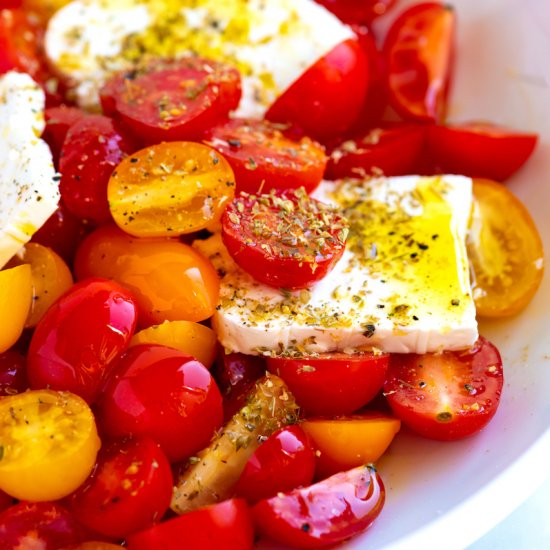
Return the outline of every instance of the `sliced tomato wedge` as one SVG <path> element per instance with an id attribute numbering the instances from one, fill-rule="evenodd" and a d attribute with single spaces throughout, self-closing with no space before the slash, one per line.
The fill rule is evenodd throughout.
<path id="1" fill-rule="evenodd" d="M 333 476 L 308 487 L 281 494 L 258 502 L 252 510 L 255 522 L 261 533 L 268 536 L 278 542 L 299 548 L 317 548 L 341 542 L 369 527 L 382 510 L 385 498 L 385 491 L 382 479 L 371 465 L 356 468 Z"/>
<path id="2" fill-rule="evenodd" d="M 236 69 L 223 64 L 194 57 L 189 57 L 179 60 L 166 60 L 151 62 L 142 69 L 120 73 L 111 78 L 100 91 L 101 103 L 106 114 L 117 117 L 142 139 L 145 144 L 158 143 L 162 141 L 199 140 L 205 130 L 227 119 L 229 112 L 238 106 L 241 95 L 240 75 Z"/>
<path id="3" fill-rule="evenodd" d="M 386 381 L 384 385 L 384 393 L 395 415 L 410 428 L 424 437 L 441 440 L 457 440 L 471 435 L 482 429 L 496 413 L 503 385 L 503 371 L 501 358 L 497 348 L 481 336 L 472 348 L 462 351 L 420 355 L 410 354 L 396 354 L 392 355 Z"/>
<path id="4" fill-rule="evenodd" d="M 503 317 L 515 315 L 529 304 L 541 283 L 544 271 L 544 258 L 542 241 L 535 224 L 526 208 L 512 192 L 502 185 L 490 180 L 476 179 L 473 186 L 474 198 L 474 205 L 467 242 L 468 256 L 471 265 L 472 287 L 477 313 L 480 317 Z"/>
<path id="5" fill-rule="evenodd" d="M 324 150 L 319 144 L 306 137 L 296 141 L 287 138 L 283 133 L 284 126 L 266 121 L 240 119 L 236 118 L 207 132 L 206 143 L 220 152 L 229 162 L 235 175 L 237 190 L 249 193 L 267 193 L 274 189 L 291 189 L 303 186 L 308 193 L 314 190 L 322 180 L 327 160 Z"/>
<path id="6" fill-rule="evenodd" d="M 86 113 L 75 107 L 71 107 L 63 105 L 57 107 L 53 107 L 45 110 L 45 117 L 46 125 L 42 137 L 49 144 L 53 156 L 55 165 L 58 166 L 60 157 L 60 154 L 65 138 L 70 127 L 84 117 Z"/>
<path id="7" fill-rule="evenodd" d="M 387 80 L 390 101 L 395 109 L 406 119 L 437 121 L 444 119 L 446 110 L 446 99 L 449 87 L 454 46 L 455 24 L 455 14 L 451 6 L 433 2 L 429 2 L 412 6 L 403 12 L 390 28 L 384 46 L 384 52 L 388 68 Z"/>
<path id="8" fill-rule="evenodd" d="M 518 170 L 528 159 L 535 148 L 538 138 L 537 134 L 522 132 L 486 123 L 471 122 L 452 126 L 430 126 L 428 133 L 427 145 L 429 155 L 444 173 L 455 173 L 473 177 L 493 179 L 499 181 L 506 180 Z"/>
<path id="9" fill-rule="evenodd" d="M 361 24 L 370 24 L 375 19 L 390 10 L 396 2 L 396 0 L 314 0 L 328 9 L 344 22 L 350 24 L 356 23 Z"/>
<path id="10" fill-rule="evenodd" d="M 289 289 L 305 289 L 324 277 L 334 266 L 344 252 L 348 229 L 347 221 L 331 207 L 308 196 L 303 188 L 283 192 L 273 191 L 269 194 L 257 195 L 242 194 L 229 204 L 222 218 L 222 239 L 232 257 L 240 266 L 257 280 L 273 287 Z"/>

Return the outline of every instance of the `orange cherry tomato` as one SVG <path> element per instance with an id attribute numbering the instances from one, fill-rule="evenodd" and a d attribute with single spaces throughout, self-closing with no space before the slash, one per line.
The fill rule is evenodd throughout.
<path id="1" fill-rule="evenodd" d="M 473 181 L 474 205 L 467 245 L 471 268 L 473 295 L 478 315 L 482 317 L 502 317 L 515 315 L 531 301 L 541 282 L 543 275 L 543 244 L 535 224 L 525 206 L 504 186 L 491 180 L 477 179 Z"/>
<path id="2" fill-rule="evenodd" d="M 145 237 L 171 237 L 200 230 L 219 220 L 227 204 L 234 197 L 235 179 L 230 165 L 217 151 L 203 144 L 188 142 L 167 142 L 146 148 L 123 160 L 112 174 L 108 186 L 108 198 L 110 210 L 117 225 L 131 235 Z"/>
<path id="3" fill-rule="evenodd" d="M 301 425 L 303 429 L 310 437 L 317 452 L 317 460 L 316 473 L 317 477 L 324 478 L 337 472 L 347 470 L 363 464 L 377 461 L 384 453 L 401 427 L 401 423 L 399 419 L 379 413 L 368 412 L 349 416 L 334 418 L 314 418 L 305 420 Z"/>
<path id="4" fill-rule="evenodd" d="M 219 297 L 219 277 L 209 261 L 191 247 L 176 240 L 132 237 L 114 226 L 108 225 L 96 230 L 85 239 L 77 252 L 75 260 L 75 273 L 78 280 L 90 277 L 102 277 L 114 280 L 131 291 L 136 298 L 139 311 L 139 324 L 143 327 L 161 323 L 165 321 L 182 320 L 197 322 L 212 316 Z"/>

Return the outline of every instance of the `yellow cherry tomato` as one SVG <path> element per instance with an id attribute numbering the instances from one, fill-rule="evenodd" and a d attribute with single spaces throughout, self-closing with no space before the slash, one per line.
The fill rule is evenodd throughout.
<path id="1" fill-rule="evenodd" d="M 117 225 L 130 235 L 146 237 L 171 237 L 203 229 L 220 219 L 227 203 L 231 201 L 234 195 L 235 182 L 233 172 L 229 164 L 217 151 L 203 144 L 188 142 L 169 142 L 148 147 L 123 160 L 112 174 L 108 186 L 108 197 L 110 210 Z"/>
<path id="2" fill-rule="evenodd" d="M 14 344 L 22 333 L 31 306 L 32 296 L 32 282 L 31 269 L 29 265 L 23 265 L 6 269 L 0 271 L 0 353 L 4 352 Z"/>
<path id="3" fill-rule="evenodd" d="M 202 364 L 208 368 L 212 366 L 216 353 L 216 344 L 217 340 L 216 333 L 208 327 L 198 323 L 180 320 L 181 321 L 167 321 L 161 324 L 151 326 L 135 334 L 130 342 L 130 346 L 141 344 L 158 344 L 176 349 L 192 356 L 199 360 Z"/>
<path id="4" fill-rule="evenodd" d="M 476 179 L 474 183 L 474 204 L 467 246 L 471 269 L 473 295 L 478 315 L 482 317 L 503 317 L 517 314 L 530 302 L 539 286 L 543 276 L 543 245 L 537 229 L 529 213 L 523 204 L 503 185 L 490 180 Z"/>
<path id="5" fill-rule="evenodd" d="M 93 412 L 83 399 L 69 392 L 57 392 L 49 390 L 34 390 L 0 399 L 0 489 L 18 499 L 36 501 L 47 501 L 60 499 L 68 495 L 84 482 L 93 468 L 100 445 Z"/>

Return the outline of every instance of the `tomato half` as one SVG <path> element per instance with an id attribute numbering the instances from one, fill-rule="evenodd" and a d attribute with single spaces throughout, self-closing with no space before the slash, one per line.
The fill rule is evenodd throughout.
<path id="1" fill-rule="evenodd" d="M 372 524 L 381 511 L 385 500 L 385 490 L 381 478 L 372 466 L 362 466 L 346 472 L 340 473 L 308 487 L 281 494 L 258 502 L 253 509 L 254 520 L 261 533 L 266 535 L 278 542 L 299 548 L 317 548 L 341 542 L 362 531 Z"/>
<path id="2" fill-rule="evenodd" d="M 410 354 L 396 354 L 392 355 L 386 381 L 384 385 L 384 393 L 394 413 L 405 424 L 419 434 L 429 438 L 441 440 L 456 440 L 474 434 L 483 428 L 495 414 L 499 404 L 503 383 L 503 375 L 502 362 L 497 348 L 480 336 L 478 341 L 472 348 L 462 351 L 420 355 Z"/>
<path id="3" fill-rule="evenodd" d="M 527 160 L 531 155 L 536 145 L 538 138 L 537 134 L 522 132 L 486 123 L 477 123 L 473 122 L 450 126 L 431 126 L 427 134 L 428 151 L 431 157 L 444 173 L 462 174 L 472 177 L 493 179 L 499 181 L 506 180 L 518 170 Z"/>
<path id="4" fill-rule="evenodd" d="M 26 376 L 26 358 L 20 353 L 14 350 L 10 350 L 0 353 L 0 396 L 13 395 L 25 391 L 28 387 L 28 382 Z"/>
<path id="5" fill-rule="evenodd" d="M 403 12 L 393 24 L 389 31 L 384 44 L 384 52 L 388 71 L 387 78 L 389 98 L 393 106 L 404 118 L 431 121 L 439 121 L 444 119 L 446 111 L 446 98 L 449 90 L 451 69 L 453 60 L 455 27 L 455 13 L 451 6 L 433 2 L 428 2 L 414 5 Z"/>
<path id="6" fill-rule="evenodd" d="M 75 107 L 71 107 L 64 105 L 59 106 L 46 109 L 44 114 L 46 125 L 43 132 L 42 137 L 48 144 L 52 152 L 55 166 L 57 167 L 59 163 L 61 150 L 67 133 L 70 127 L 84 117 L 86 113 Z"/>
<path id="7" fill-rule="evenodd" d="M 205 139 L 208 144 L 217 150 L 227 159 L 233 170 L 238 191 L 250 193 L 267 193 L 272 189 L 288 189 L 304 187 L 308 193 L 312 192 L 322 180 L 327 160 L 324 150 L 321 146 L 306 136 L 295 142 L 283 134 L 281 126 L 267 121 L 241 119 L 235 118 L 221 126 L 216 126 L 207 133 Z"/>
<path id="8" fill-rule="evenodd" d="M 348 229 L 347 221 L 331 207 L 309 197 L 303 189 L 283 191 L 275 191 L 259 196 L 242 194 L 229 204 L 222 218 L 222 236 L 224 244 L 235 261 L 258 281 L 274 287 L 293 289 L 307 288 L 323 278 L 333 268 L 344 252 Z"/>
<path id="9" fill-rule="evenodd" d="M 315 356 L 300 358 L 268 358 L 267 365 L 270 372 L 278 375 L 287 383 L 297 402 L 307 415 L 333 415 L 348 414 L 361 408 L 377 394 L 383 385 L 390 356 L 385 353 L 358 353 L 354 354 L 328 353 Z"/>
<path id="10" fill-rule="evenodd" d="M 369 24 L 375 19 L 390 10 L 396 2 L 396 0 L 314 0 L 328 9 L 344 22 L 350 24 L 356 23 L 361 24 Z"/>
<path id="11" fill-rule="evenodd" d="M 128 72 L 122 72 L 112 77 L 100 91 L 101 102 L 105 113 L 118 118 L 147 144 L 181 140 L 198 141 L 204 131 L 226 119 L 230 111 L 237 108 L 241 95 L 240 76 L 237 70 L 224 64 L 195 57 L 187 57 L 177 60 L 157 59 L 141 68 Z"/>

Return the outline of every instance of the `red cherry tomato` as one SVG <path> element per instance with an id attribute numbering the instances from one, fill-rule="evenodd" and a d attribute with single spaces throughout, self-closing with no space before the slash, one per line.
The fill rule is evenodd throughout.
<path id="1" fill-rule="evenodd" d="M 81 541 L 83 537 L 82 530 L 71 514 L 59 504 L 51 502 L 21 502 L 0 513 L 0 546 L 1 550 L 24 549 L 57 550 Z"/>
<path id="2" fill-rule="evenodd" d="M 235 488 L 235 494 L 246 499 L 250 504 L 273 496 L 278 493 L 289 491 L 298 487 L 309 485 L 313 479 L 315 471 L 315 454 L 305 433 L 297 424 L 280 429 L 268 438 L 254 453 L 247 463 Z"/>
<path id="3" fill-rule="evenodd" d="M 89 115 L 73 124 L 69 129 L 62 147 L 59 166 L 62 177 L 60 183 L 61 197 L 69 211 L 81 220 L 89 220 L 97 224 L 102 224 L 112 220 L 107 199 L 107 185 L 112 172 L 124 157 L 136 150 L 135 145 L 126 137 L 121 134 L 111 119 L 100 115 Z"/>
<path id="4" fill-rule="evenodd" d="M 14 350 L 9 350 L 0 354 L 0 396 L 12 395 L 23 392 L 28 388 L 28 384 L 26 376 L 26 359 L 22 354 Z"/>
<path id="5" fill-rule="evenodd" d="M 75 393 L 90 403 L 95 400 L 118 355 L 127 348 L 134 331 L 137 319 L 137 307 L 134 299 L 128 291 L 114 282 L 101 279 L 88 279 L 75 285 L 48 310 L 38 324 L 32 338 L 27 359 L 27 372 L 32 389 L 47 388 Z"/>
<path id="6" fill-rule="evenodd" d="M 322 141 L 342 135 L 354 122 L 362 109 L 368 89 L 368 61 L 365 53 L 355 38 L 339 44 L 312 66 L 287 89 L 272 105 L 266 114 L 267 119 L 277 122 L 294 124 L 300 127 L 309 135 Z"/>
<path id="7" fill-rule="evenodd" d="M 433 126 L 428 129 L 428 154 L 444 173 L 456 173 L 478 178 L 485 178 L 501 181 L 508 179 L 513 174 L 525 163 L 532 153 L 539 137 L 535 134 L 522 132 L 490 124 L 473 122 L 452 126 Z"/>
<path id="8" fill-rule="evenodd" d="M 333 268 L 344 252 L 348 228 L 347 223 L 333 208 L 310 197 L 302 190 L 284 192 L 276 191 L 260 196 L 242 194 L 229 204 L 222 218 L 222 236 L 224 244 L 235 261 L 258 281 L 274 287 L 290 289 L 300 289 L 307 288 L 323 278 Z"/>
<path id="9" fill-rule="evenodd" d="M 455 14 L 451 6 L 432 2 L 413 5 L 401 14 L 391 27 L 384 45 L 384 52 L 388 68 L 387 80 L 390 100 L 395 109 L 406 119 L 437 121 L 444 120 L 446 109 L 446 99 L 450 82 L 450 76 L 453 57 L 455 28 Z"/>
<path id="10" fill-rule="evenodd" d="M 362 407 L 376 395 L 383 385 L 389 360 L 389 354 L 358 353 L 353 355 L 341 353 L 329 353 L 315 357 L 293 358 L 268 358 L 267 363 L 269 371 L 279 376 L 286 382 L 300 407 L 309 415 L 339 415 L 352 413 Z"/>
<path id="11" fill-rule="evenodd" d="M 127 538 L 128 550 L 181 550 L 183 540 L 186 547 L 191 549 L 242 550 L 252 549 L 254 536 L 253 527 L 249 509 L 245 501 L 241 499 L 231 499 L 180 516 L 133 535 Z"/>
<path id="12" fill-rule="evenodd" d="M 346 472 L 339 473 L 306 488 L 298 489 L 258 502 L 252 510 L 255 522 L 261 533 L 270 537 L 276 541 L 296 548 L 317 548 L 341 542 L 362 531 L 372 524 L 382 509 L 385 498 L 385 490 L 381 478 L 372 466 L 362 466 Z"/>
<path id="13" fill-rule="evenodd" d="M 78 108 L 63 105 L 46 109 L 44 113 L 46 124 L 42 137 L 49 145 L 53 156 L 55 165 L 58 166 L 62 147 L 67 133 L 70 127 L 81 119 L 87 114 Z"/>
<path id="14" fill-rule="evenodd" d="M 347 140 L 341 143 L 332 150 L 327 170 L 327 177 L 331 179 L 365 177 L 381 171 L 385 176 L 393 176 L 417 173 L 416 169 L 423 150 L 426 130 L 424 126 L 401 125 L 382 128 L 374 128 L 361 135 Z"/>
<path id="15" fill-rule="evenodd" d="M 299 141 L 291 140 L 282 133 L 280 126 L 266 121 L 238 119 L 232 119 L 222 126 L 215 127 L 208 132 L 205 139 L 206 143 L 219 151 L 229 162 L 235 175 L 237 190 L 249 193 L 268 192 L 272 189 L 287 189 L 304 187 L 308 193 L 314 190 L 322 180 L 327 160 L 324 150 L 320 145 L 305 136 Z"/>
<path id="16" fill-rule="evenodd" d="M 97 533 L 118 539 L 158 523 L 170 505 L 173 487 L 173 480 L 169 462 L 157 443 L 146 436 L 112 442 L 100 450 L 96 467 L 89 478 L 70 498 L 70 508 L 77 520 L 83 525 Z"/>
<path id="17" fill-rule="evenodd" d="M 171 462 L 181 461 L 207 446 L 214 432 L 222 423 L 222 401 L 220 393 L 209 371 L 197 360 L 177 350 L 157 345 L 139 345 L 132 348 L 121 358 L 113 375 L 108 382 L 99 405 L 99 419 L 106 434 L 115 437 L 129 434 L 150 436 L 159 443 Z"/>
<path id="18" fill-rule="evenodd" d="M 466 437 L 482 429 L 496 413 L 503 385 L 503 370 L 499 351 L 489 342 L 481 337 L 472 348 L 462 351 L 423 355 L 405 354 L 392 354 L 384 391 L 394 413 L 402 422 L 421 435 L 429 438 L 443 440 L 454 440 Z"/>
<path id="19" fill-rule="evenodd" d="M 350 24 L 354 23 L 365 24 L 369 24 L 378 17 L 384 14 L 395 5 L 396 0 L 314 0 L 324 6 L 344 22 Z"/>
<path id="20" fill-rule="evenodd" d="M 204 131 L 226 119 L 230 111 L 237 107 L 241 96 L 240 75 L 236 69 L 217 62 L 191 57 L 178 60 L 158 60 L 141 70 L 120 73 L 111 78 L 100 91 L 101 102 L 105 113 L 118 118 L 147 144 L 158 143 L 162 141 L 190 141 L 199 140 Z"/>
<path id="21" fill-rule="evenodd" d="M 0 490 L 0 513 L 9 508 L 14 504 L 14 500 L 11 496 Z"/>

